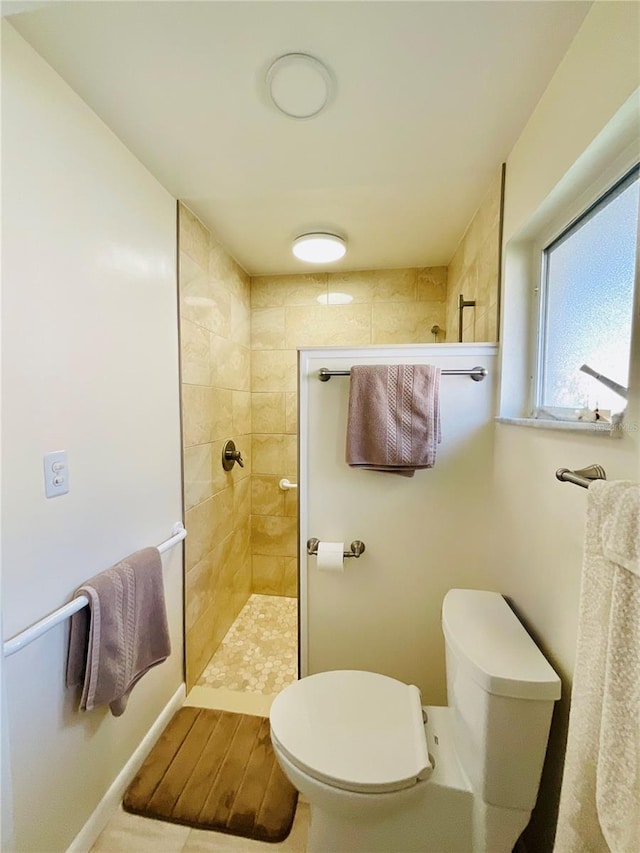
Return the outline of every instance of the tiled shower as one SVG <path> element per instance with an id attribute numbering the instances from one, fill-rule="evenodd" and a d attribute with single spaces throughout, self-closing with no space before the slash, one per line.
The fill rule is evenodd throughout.
<path id="1" fill-rule="evenodd" d="M 283 660 L 284 651 L 270 652 L 266 625 L 278 624 L 285 635 L 298 595 L 297 534 L 297 490 L 281 490 L 279 483 L 284 478 L 297 484 L 297 347 L 454 342 L 457 338 L 456 298 L 460 287 L 477 305 L 465 315 L 464 341 L 495 340 L 500 182 L 498 175 L 448 267 L 249 277 L 187 208 L 180 204 L 179 282 L 180 290 L 182 402 L 186 525 L 189 532 L 186 549 L 186 652 L 188 689 L 197 683 L 251 691 L 262 679 L 253 673 L 240 678 L 229 661 L 239 656 L 255 662 L 259 633 L 249 627 L 257 620 L 265 626 L 265 661 Z M 232 439 L 243 456 L 244 466 L 224 471 L 220 460 L 226 439 Z M 239 652 L 238 641 L 251 634 L 248 648 Z M 287 647 L 295 649 L 297 631 Z M 288 599 L 282 607 L 275 597 Z"/>

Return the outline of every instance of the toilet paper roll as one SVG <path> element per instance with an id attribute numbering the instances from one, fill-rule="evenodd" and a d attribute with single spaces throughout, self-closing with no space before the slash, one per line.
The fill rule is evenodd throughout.
<path id="1" fill-rule="evenodd" d="M 330 542 L 320 541 L 318 545 L 317 556 L 317 567 L 320 570 L 337 571 L 344 571 L 344 542 Z"/>

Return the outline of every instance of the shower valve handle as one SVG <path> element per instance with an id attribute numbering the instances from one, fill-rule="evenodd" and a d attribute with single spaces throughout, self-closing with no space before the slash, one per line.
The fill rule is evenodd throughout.
<path id="1" fill-rule="evenodd" d="M 241 451 L 236 450 L 235 444 L 232 440 L 228 440 L 223 447 L 222 460 L 222 465 L 225 471 L 229 471 L 232 469 L 234 464 L 237 463 L 240 467 L 244 467 L 244 462 L 242 458 Z"/>

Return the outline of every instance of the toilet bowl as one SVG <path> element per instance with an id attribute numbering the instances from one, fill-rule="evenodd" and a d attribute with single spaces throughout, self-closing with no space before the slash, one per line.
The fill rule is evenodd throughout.
<path id="1" fill-rule="evenodd" d="M 450 590 L 442 606 L 447 655 L 448 707 L 422 707 L 419 689 L 381 674 L 352 670 L 325 672 L 305 677 L 282 691 L 274 700 L 270 714 L 272 742 L 277 759 L 291 783 L 310 801 L 311 815 L 308 843 L 310 853 L 393 853 L 400 850 L 433 853 L 509 853 L 527 823 L 536 798 L 554 701 L 560 696 L 560 681 L 501 596 L 483 591 Z"/>

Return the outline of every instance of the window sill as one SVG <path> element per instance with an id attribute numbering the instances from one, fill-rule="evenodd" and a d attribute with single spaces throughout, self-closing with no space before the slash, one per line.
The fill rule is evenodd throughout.
<path id="1" fill-rule="evenodd" d="M 566 421 L 536 418 L 524 418 L 498 417 L 494 419 L 497 423 L 531 428 L 597 435 L 612 438 L 620 438 L 624 430 L 623 426 L 609 423 Z"/>

